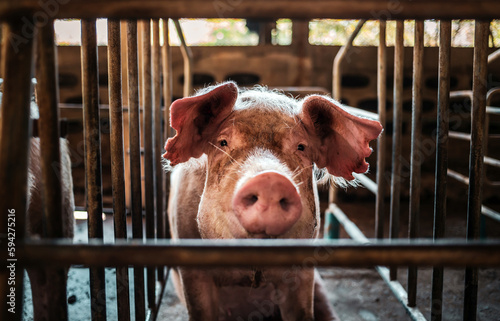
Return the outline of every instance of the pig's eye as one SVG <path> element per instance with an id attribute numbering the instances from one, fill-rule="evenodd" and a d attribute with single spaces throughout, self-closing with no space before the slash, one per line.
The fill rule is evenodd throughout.
<path id="1" fill-rule="evenodd" d="M 305 145 L 301 144 L 299 144 L 297 148 L 297 150 L 302 151 L 306 150 L 305 149 Z"/>
<path id="2" fill-rule="evenodd" d="M 227 141 L 225 140 L 221 140 L 220 142 L 220 146 L 222 146 L 223 147 L 228 145 Z"/>

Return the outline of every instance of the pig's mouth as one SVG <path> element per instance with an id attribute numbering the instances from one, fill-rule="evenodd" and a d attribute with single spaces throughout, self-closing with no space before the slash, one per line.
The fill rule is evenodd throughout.
<path id="1" fill-rule="evenodd" d="M 275 239 L 279 236 L 269 235 L 265 233 L 248 233 L 248 238 L 257 239 Z"/>

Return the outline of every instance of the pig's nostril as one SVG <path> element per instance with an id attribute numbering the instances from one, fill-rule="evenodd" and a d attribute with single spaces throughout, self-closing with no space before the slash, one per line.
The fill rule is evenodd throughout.
<path id="1" fill-rule="evenodd" d="M 290 207 L 290 203 L 286 198 L 282 198 L 279 202 L 279 203 L 281 207 L 284 211 L 288 211 L 288 210 Z"/>
<path id="2" fill-rule="evenodd" d="M 254 194 L 251 194 L 244 198 L 243 199 L 244 206 L 247 207 L 254 205 L 258 200 L 258 196 Z"/>

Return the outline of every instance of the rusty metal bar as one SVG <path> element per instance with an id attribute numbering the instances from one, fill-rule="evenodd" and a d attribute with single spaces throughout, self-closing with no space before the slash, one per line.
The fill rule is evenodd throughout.
<path id="1" fill-rule="evenodd" d="M 139 92 L 138 81 L 138 51 L 137 28 L 137 21 L 132 20 L 127 22 L 127 42 L 128 72 L 128 92 L 129 120 L 130 160 L 131 202 L 132 224 L 132 235 L 134 239 L 143 240 L 142 205 L 141 178 L 140 130 Z M 140 266 L 134 267 L 134 288 L 135 320 L 145 320 L 145 304 L 144 281 L 144 268 Z"/>
<path id="2" fill-rule="evenodd" d="M 102 0 L 74 0 L 63 3 L 53 14 L 53 19 L 74 18 L 97 18 L 102 17 L 128 19 L 149 18 L 160 18 L 168 16 L 172 18 L 249 18 L 262 19 L 266 18 L 275 19 L 285 17 L 293 19 L 312 19 L 325 18 L 348 19 L 381 19 L 496 19 L 500 10 L 500 3 L 496 0 L 421 0 L 417 1 L 367 0 L 356 2 L 341 0 L 328 0 L 318 1 L 313 5 L 306 1 L 296 0 L 241 0 L 237 2 L 221 3 L 202 0 Z M 0 19 L 9 19 L 24 11 L 37 12 L 45 12 L 45 3 L 38 0 L 5 0 L 0 3 Z"/>
<path id="3" fill-rule="evenodd" d="M 479 237 L 480 214 L 481 214 L 483 167 L 483 142 L 487 87 L 487 61 L 488 39 L 489 22 L 476 20 L 475 25 L 473 82 L 473 93 L 471 113 L 472 114 L 471 125 L 471 138 L 469 168 L 468 212 L 467 219 L 467 240 L 473 240 Z M 476 320 L 478 280 L 478 273 L 477 268 L 467 268 L 465 274 L 464 320 L 472 321 Z"/>
<path id="4" fill-rule="evenodd" d="M 386 163 L 386 136 L 384 132 L 378 137 L 377 144 L 377 186 L 375 220 L 375 236 L 378 238 L 384 238 L 385 207 L 385 200 L 386 180 L 384 176 Z M 387 58 L 386 39 L 386 20 L 379 20 L 379 34 L 378 57 L 377 88 L 379 121 L 385 129 L 386 117 L 387 85 L 387 77 L 386 62 Z"/>
<path id="5" fill-rule="evenodd" d="M 192 80 L 193 74 L 192 69 L 193 71 L 193 55 L 190 47 L 186 43 L 182 29 L 178 20 L 174 19 L 174 23 L 176 28 L 177 33 L 181 43 L 180 47 L 184 62 L 184 81 L 183 96 L 186 97 L 190 96 L 192 94 L 193 86 Z"/>
<path id="6" fill-rule="evenodd" d="M 164 208 L 163 191 L 164 172 L 162 168 L 161 159 L 163 152 L 162 112 L 161 107 L 161 60 L 160 37 L 160 27 L 158 18 L 152 21 L 152 54 L 153 76 L 153 103 L 154 125 L 154 144 L 155 154 L 154 161 L 156 176 L 155 194 L 156 204 L 156 237 L 160 239 L 165 237 L 164 234 L 164 214 L 166 213 Z M 157 272 L 158 276 L 158 281 L 162 282 L 164 279 L 164 267 L 159 267 Z"/>
<path id="7" fill-rule="evenodd" d="M 39 121 L 40 128 L 39 133 L 41 149 L 41 158 L 42 178 L 43 186 L 49 187 L 42 190 L 43 196 L 43 209 L 46 231 L 46 236 L 52 238 L 63 238 L 62 205 L 61 180 L 61 170 L 60 166 L 53 167 L 54 164 L 60 164 L 60 146 L 59 139 L 60 135 L 58 101 L 56 50 L 54 36 L 53 21 L 50 21 L 47 25 L 39 29 L 37 43 L 37 74 L 38 103 L 40 116 Z"/>
<path id="8" fill-rule="evenodd" d="M 399 19 L 396 23 L 396 31 L 394 55 L 394 78 L 393 101 L 393 123 L 392 146 L 392 164 L 391 187 L 390 222 L 389 238 L 394 239 L 399 238 L 400 206 L 401 180 L 402 182 L 401 169 L 402 132 L 403 100 L 404 61 L 404 21 Z M 397 280 L 397 269 L 391 266 L 390 271 L 390 280 Z"/>
<path id="9" fill-rule="evenodd" d="M 37 89 L 37 97 L 39 109 L 39 127 L 42 185 L 46 188 L 42 188 L 42 197 L 44 237 L 53 238 L 61 238 L 65 237 L 63 229 L 63 218 L 62 195 L 60 138 L 58 98 L 58 78 L 56 56 L 56 47 L 54 33 L 53 21 L 52 20 L 38 30 L 37 49 L 37 70 L 36 75 L 38 80 Z M 47 318 L 55 320 L 67 320 L 68 316 L 66 283 L 67 285 L 67 272 L 65 268 L 57 268 L 51 272 L 53 288 L 50 303 L 46 308 Z"/>
<path id="10" fill-rule="evenodd" d="M 0 315 L 5 320 L 22 320 L 23 309 L 24 279 L 23 266 L 17 260 L 17 244 L 12 247 L 8 246 L 8 238 L 15 236 L 16 243 L 20 242 L 24 239 L 25 231 L 25 215 L 27 207 L 28 167 L 29 146 L 31 133 L 30 110 L 32 87 L 31 79 L 33 74 L 33 37 L 26 37 L 23 42 L 16 42 L 24 27 L 25 23 L 17 20 L 3 23 L 3 35 L 2 44 L 3 50 L 2 73 L 4 77 L 0 124 L 0 180 L 3 184 L 0 184 L 0 208 L 3 218 L 0 223 L 0 233 L 6 236 L 2 237 L 1 247 L 4 254 L 9 253 L 8 265 L 14 266 L 15 278 L 15 315 L 8 311 L 9 306 L 5 300 Z M 0 273 L 0 293 L 4 299 L 12 294 L 11 287 L 8 283 L 10 269 L 5 268 Z M 8 226 L 9 222 L 15 222 L 15 230 Z M 14 252 L 8 251 L 12 248 Z"/>
<path id="11" fill-rule="evenodd" d="M 124 161 L 123 127 L 122 89 L 121 72 L 121 43 L 120 20 L 108 19 L 108 68 L 109 90 L 109 111 L 110 123 L 111 169 L 113 204 L 114 226 L 115 239 L 127 239 L 126 213 L 125 192 Z M 118 320 L 129 321 L 130 317 L 129 280 L 127 267 L 116 268 L 117 313 Z"/>
<path id="12" fill-rule="evenodd" d="M 155 179 L 154 149 L 153 144 L 154 140 L 153 121 L 153 116 L 152 73 L 152 62 L 151 39 L 151 20 L 143 20 L 143 37 L 142 41 L 143 55 L 143 105 L 143 133 L 144 155 L 144 167 L 146 224 L 146 238 L 151 239 L 155 239 Z M 156 277 L 154 268 L 147 268 L 147 284 L 148 302 L 149 308 L 154 311 L 155 303 L 155 287 Z"/>
<path id="13" fill-rule="evenodd" d="M 115 243 L 106 243 L 98 241 L 77 245 L 67 241 L 53 241 L 47 240 L 26 242 L 19 250 L 19 258 L 25 261 L 27 265 L 47 265 L 82 264 L 100 266 L 122 266 L 126 265 L 151 266 L 165 265 L 170 266 L 200 266 L 213 267 L 236 266 L 279 266 L 302 265 L 305 261 L 309 268 L 312 264 L 318 266 L 371 267 L 379 265 L 409 265 L 430 266 L 437 265 L 455 267 L 461 267 L 465 265 L 487 267 L 500 267 L 500 256 L 491 254 L 500 252 L 500 244 L 499 240 L 469 242 L 453 240 L 442 240 L 438 241 L 428 240 L 399 240 L 390 242 L 374 239 L 369 243 L 351 240 L 185 240 L 172 241 L 168 240 L 126 241 L 119 240 Z M 316 259 L 312 263 L 311 258 Z"/>
<path id="14" fill-rule="evenodd" d="M 165 126 L 163 139 L 165 140 L 172 136 L 172 130 L 170 126 L 170 106 L 172 102 L 173 83 L 172 60 L 171 46 L 169 40 L 169 19 L 162 19 L 163 33 L 163 37 L 164 43 L 162 49 L 163 88 L 164 110 L 164 126 Z M 167 209 L 170 189 L 170 176 L 167 172 L 165 176 L 163 188 L 164 190 L 164 194 L 165 214 Z M 167 217 L 165 217 L 165 221 L 164 228 L 165 238 L 170 238 L 170 234 L 169 221 Z M 162 152 L 164 151 L 162 147 Z"/>
<path id="15" fill-rule="evenodd" d="M 99 239 L 103 239 L 102 202 L 101 152 L 100 139 L 100 123 L 99 116 L 98 75 L 96 19 L 84 20 L 81 21 L 82 39 L 81 53 L 82 65 L 83 116 L 84 122 L 85 158 L 87 204 L 88 218 L 88 234 L 89 240 L 94 238 Z M 106 290 L 104 269 L 99 267 L 90 267 L 91 308 L 92 320 L 106 320 Z"/>
<path id="16" fill-rule="evenodd" d="M 445 237 L 446 201 L 448 158 L 448 135 L 449 127 L 450 77 L 451 34 L 451 21 L 446 21 L 442 20 L 440 24 L 439 66 L 438 112 L 437 118 L 436 151 L 435 188 L 434 213 L 434 240 Z M 436 321 L 440 321 L 442 317 L 443 276 L 444 272 L 442 267 L 433 267 L 431 303 L 431 320 Z"/>
<path id="17" fill-rule="evenodd" d="M 412 128 L 411 163 L 410 198 L 409 239 L 418 238 L 420 203 L 420 187 L 422 154 L 421 153 L 421 145 L 422 101 L 423 72 L 424 34 L 424 21 L 415 21 L 415 41 L 413 59 L 413 82 L 412 115 Z M 412 307 L 416 306 L 417 278 L 417 267 L 410 266 L 408 270 L 408 305 Z"/>

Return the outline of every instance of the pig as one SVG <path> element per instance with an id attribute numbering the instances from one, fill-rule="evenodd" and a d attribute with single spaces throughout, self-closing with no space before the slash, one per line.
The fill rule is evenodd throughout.
<path id="1" fill-rule="evenodd" d="M 372 151 L 368 143 L 380 135 L 383 126 L 377 121 L 360 118 L 346 112 L 339 103 L 325 96 L 314 95 L 298 100 L 262 87 L 241 91 L 234 82 L 229 82 L 203 89 L 195 96 L 177 100 L 171 106 L 171 125 L 178 132 L 166 141 L 164 158 L 172 171 L 168 211 L 172 239 L 310 239 L 318 237 L 320 224 L 319 200 L 317 186 L 318 180 L 329 181 L 336 177 L 347 182 L 355 180 L 353 173 L 364 173 L 369 169 L 366 159 Z M 225 269 L 182 268 L 174 269 L 173 278 L 178 295 L 187 308 L 190 320 L 329 320 L 339 320 L 329 304 L 319 274 L 312 268 L 239 268 Z"/>

